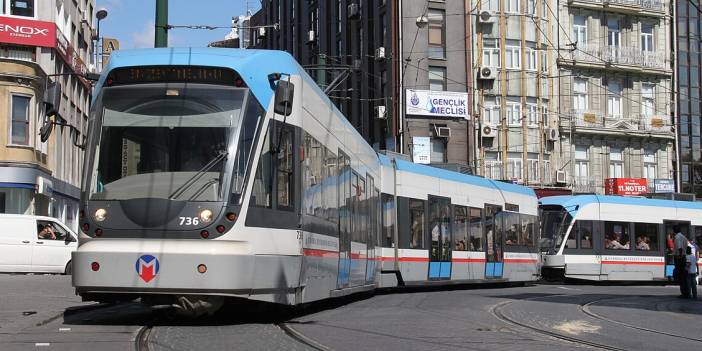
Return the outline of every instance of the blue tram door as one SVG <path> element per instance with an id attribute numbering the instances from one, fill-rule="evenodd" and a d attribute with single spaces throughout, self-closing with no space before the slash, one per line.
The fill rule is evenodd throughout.
<path id="1" fill-rule="evenodd" d="M 429 208 L 430 218 L 429 216 L 430 229 L 429 233 L 430 237 L 429 258 L 428 276 L 430 280 L 441 280 L 450 279 L 451 275 L 451 239 L 450 198 L 432 197 L 429 197 Z"/>
<path id="2" fill-rule="evenodd" d="M 485 279 L 492 279 L 501 278 L 503 275 L 503 266 L 502 225 L 501 206 L 485 205 L 485 255 L 486 259 L 485 268 Z"/>

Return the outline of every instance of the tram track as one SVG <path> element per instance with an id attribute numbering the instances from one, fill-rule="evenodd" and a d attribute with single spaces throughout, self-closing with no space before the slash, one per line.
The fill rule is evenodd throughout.
<path id="1" fill-rule="evenodd" d="M 283 322 L 274 324 L 283 331 L 288 336 L 296 341 L 312 348 L 319 351 L 333 351 L 333 349 L 323 345 L 315 340 L 308 337 L 293 328 L 287 323 Z"/>
<path id="2" fill-rule="evenodd" d="M 141 327 L 137 333 L 134 342 L 134 347 L 136 351 L 150 351 L 148 339 L 151 333 L 153 327 L 149 325 Z"/>
<path id="3" fill-rule="evenodd" d="M 662 331 L 643 327 L 615 320 L 601 315 L 594 312 L 590 309 L 590 306 L 593 306 L 598 303 L 609 300 L 614 300 L 623 299 L 620 297 L 615 298 L 605 298 L 597 300 L 591 301 L 580 306 L 581 311 L 586 314 L 593 318 L 615 324 L 628 328 L 647 332 L 677 338 L 698 342 L 702 342 L 702 339 L 698 338 L 694 338 L 686 336 Z M 644 295 L 639 297 L 645 297 Z"/>

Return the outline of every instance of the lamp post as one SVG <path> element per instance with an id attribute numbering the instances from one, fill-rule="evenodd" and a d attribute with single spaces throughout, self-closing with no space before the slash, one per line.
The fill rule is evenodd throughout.
<path id="1" fill-rule="evenodd" d="M 97 50 L 102 48 L 100 41 L 101 40 L 100 31 L 100 21 L 104 19 L 108 16 L 108 11 L 104 8 L 102 8 L 97 11 L 95 15 L 97 20 L 97 28 L 96 39 L 93 51 L 94 51 L 95 57 L 95 62 L 96 68 L 98 65 L 98 58 L 100 57 Z"/>

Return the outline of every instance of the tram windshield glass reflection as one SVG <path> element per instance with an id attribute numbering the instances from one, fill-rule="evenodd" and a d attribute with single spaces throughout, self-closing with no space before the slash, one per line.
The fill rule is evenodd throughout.
<path id="1" fill-rule="evenodd" d="M 544 252 L 555 253 L 558 249 L 563 241 L 565 233 L 569 225 L 572 220 L 572 216 L 560 206 L 545 206 L 543 209 L 541 219 L 541 230 L 540 249 Z"/>
<path id="2" fill-rule="evenodd" d="M 97 105 L 99 114 L 94 118 L 101 131 L 93 136 L 95 152 L 96 172 L 92 177 L 91 200 L 123 200 L 143 197 L 198 201 L 219 201 L 224 197 L 227 160 L 234 154 L 236 131 L 245 112 L 243 106 L 248 89 L 212 85 L 171 83 L 167 84 L 147 84 L 113 87 L 105 90 Z"/>

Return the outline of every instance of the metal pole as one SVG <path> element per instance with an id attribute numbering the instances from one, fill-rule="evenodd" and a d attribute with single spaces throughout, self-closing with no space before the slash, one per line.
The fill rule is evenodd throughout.
<path id="1" fill-rule="evenodd" d="M 168 19 L 168 0 L 156 0 L 156 7 L 155 30 L 155 48 L 168 47 L 168 35 L 167 31 Z"/>

